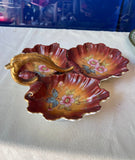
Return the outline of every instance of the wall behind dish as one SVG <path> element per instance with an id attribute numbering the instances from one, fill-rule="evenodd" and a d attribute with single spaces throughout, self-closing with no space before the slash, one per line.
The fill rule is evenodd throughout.
<path id="1" fill-rule="evenodd" d="M 38 0 L 0 0 L 0 25 L 15 26 L 37 27 L 54 28 L 78 29 L 93 30 L 119 31 L 130 31 L 135 28 L 135 14 L 134 10 L 135 6 L 135 1 L 133 0 L 93 0 Z"/>

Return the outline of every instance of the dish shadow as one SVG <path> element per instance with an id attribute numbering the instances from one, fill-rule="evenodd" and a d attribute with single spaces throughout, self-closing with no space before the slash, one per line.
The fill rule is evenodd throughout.
<path id="1" fill-rule="evenodd" d="M 63 120 L 51 121 L 51 122 L 44 119 L 41 114 L 28 114 L 26 108 L 23 107 L 27 105 L 22 96 L 22 100 L 13 104 L 13 102 L 9 103 L 11 104 L 6 121 L 7 122 L 3 122 L 3 127 L 2 125 L 3 130 L 1 131 L 0 140 L 7 143 L 13 143 L 18 145 L 22 145 L 32 147 L 34 146 L 41 149 L 46 150 L 53 150 L 59 152 L 65 152 L 75 154 L 84 154 L 88 155 L 101 156 L 101 157 L 105 155 L 109 157 L 112 153 L 109 152 L 113 146 L 115 148 L 117 144 L 112 144 L 112 146 L 109 145 L 112 141 L 110 135 L 113 129 L 112 127 L 115 112 L 117 111 L 117 107 L 123 99 L 123 93 L 114 86 L 118 85 L 120 83 L 132 82 L 134 76 L 133 71 L 134 73 L 134 66 L 130 63 L 128 67 L 130 72 L 125 73 L 122 77 L 116 78 L 111 78 L 105 81 L 101 82 L 101 88 L 105 88 L 106 90 L 110 91 L 110 98 L 105 103 L 103 102 L 101 103 L 102 109 L 96 115 L 86 116 L 80 120 L 74 121 Z M 124 159 L 128 157 L 114 153 L 113 157 Z M 19 93 L 19 89 L 13 98 L 17 99 Z M 21 92 L 21 96 L 24 94 Z M 131 155 L 131 159 L 134 155 Z"/>

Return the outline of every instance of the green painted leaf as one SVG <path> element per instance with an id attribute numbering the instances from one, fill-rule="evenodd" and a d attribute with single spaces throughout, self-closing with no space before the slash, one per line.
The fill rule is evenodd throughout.
<path id="1" fill-rule="evenodd" d="M 52 104 L 52 108 L 56 107 L 59 103 L 56 99 Z"/>
<path id="2" fill-rule="evenodd" d="M 45 101 L 48 103 L 53 103 L 55 99 L 54 97 L 50 97 Z"/>
<path id="3" fill-rule="evenodd" d="M 95 73 L 95 70 L 89 68 L 89 66 L 83 65 L 83 69 L 87 72 L 86 73 L 90 74 L 91 73 Z"/>
<path id="4" fill-rule="evenodd" d="M 53 97 L 57 98 L 58 97 L 58 93 L 56 89 L 53 89 L 52 92 Z"/>
<path id="5" fill-rule="evenodd" d="M 52 108 L 56 107 L 59 103 L 54 97 L 49 97 L 46 101 L 47 103 L 51 103 L 52 104 Z"/>

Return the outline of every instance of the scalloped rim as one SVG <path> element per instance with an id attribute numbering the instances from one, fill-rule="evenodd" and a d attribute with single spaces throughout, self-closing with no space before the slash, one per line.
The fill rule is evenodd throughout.
<path id="1" fill-rule="evenodd" d="M 121 72 L 121 75 L 118 76 L 114 75 L 111 76 L 104 79 L 101 79 L 100 82 L 105 81 L 111 78 L 118 78 L 116 79 L 121 78 L 122 75 L 126 74 L 124 73 L 126 72 Z"/>
<path id="2" fill-rule="evenodd" d="M 82 114 L 82 117 L 80 118 L 74 119 L 70 119 L 69 117 L 69 119 L 64 117 L 58 118 L 52 120 L 50 119 L 46 119 L 43 115 L 43 113 L 39 113 L 41 112 L 37 113 L 35 113 L 37 112 L 33 113 L 28 110 L 27 110 L 29 114 L 33 115 L 34 114 L 41 115 L 44 120 L 45 118 L 45 120 L 50 122 L 59 121 L 68 121 L 72 122 L 79 121 L 83 118 L 91 115 L 95 115 L 100 112 L 101 112 L 102 108 L 102 106 L 98 111 L 94 112 L 86 113 Z M 100 101 L 100 103 L 103 102 L 103 103 L 107 101 L 109 98 L 110 100 L 110 96 L 105 99 Z M 25 102 L 26 100 L 28 104 L 28 100 L 25 99 Z"/>
<path id="3" fill-rule="evenodd" d="M 22 51 L 23 54 L 30 53 L 36 53 L 47 56 L 51 57 L 52 55 L 57 57 L 58 56 L 61 60 L 62 64 L 61 63 L 60 67 L 65 68 L 66 68 L 67 64 L 67 49 L 63 48 L 61 48 L 59 43 L 53 43 L 49 45 L 37 44 L 35 45 L 31 48 L 24 48 Z M 45 55 L 44 53 L 46 52 L 49 53 Z M 62 58 L 64 59 L 61 59 L 61 56 L 63 56 Z M 54 61 L 53 58 L 52 60 Z"/>

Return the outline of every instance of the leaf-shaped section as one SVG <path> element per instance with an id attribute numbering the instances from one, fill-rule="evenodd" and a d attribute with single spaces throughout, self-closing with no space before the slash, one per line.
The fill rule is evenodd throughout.
<path id="1" fill-rule="evenodd" d="M 86 43 L 83 45 L 78 45 L 77 47 L 69 49 L 67 52 L 68 62 L 69 66 L 73 65 L 74 67 L 74 72 L 79 73 L 80 71 L 85 75 L 89 77 L 92 77 L 100 80 L 105 79 L 112 76 L 119 76 L 124 72 L 128 71 L 127 66 L 127 65 L 129 62 L 129 60 L 127 58 L 123 57 L 121 53 L 118 49 L 110 48 L 105 45 L 101 43 L 98 44 Z M 92 70 L 89 70 L 87 66 L 89 66 L 91 68 L 92 66 Z"/>
<path id="2" fill-rule="evenodd" d="M 109 92 L 104 89 L 99 88 L 99 81 L 95 79 L 86 77 L 81 74 L 67 73 L 68 74 L 56 75 L 49 77 L 41 78 L 40 80 L 42 85 L 40 89 L 37 90 L 35 86 L 35 90 L 36 91 L 32 90 L 35 94 L 32 94 L 30 99 L 28 95 L 32 92 L 31 91 L 31 89 L 27 92 L 25 97 L 28 101 L 29 103 L 28 110 L 32 112 L 39 112 L 43 114 L 46 119 L 54 120 L 59 118 L 64 117 L 68 119 L 76 119 L 80 118 L 86 113 L 96 112 L 96 111 L 100 110 L 101 106 L 100 105 L 100 101 L 105 99 L 109 96 Z M 58 85 L 62 82 L 62 88 Z M 41 95 L 41 97 L 37 99 L 37 95 Z M 33 85 L 33 89 L 34 89 L 34 83 Z M 68 92 L 67 91 L 68 88 Z"/>
<path id="3" fill-rule="evenodd" d="M 42 55 L 37 53 L 28 53 L 24 54 L 20 54 L 11 59 L 10 64 L 6 65 L 6 66 L 7 69 L 11 69 L 11 74 L 13 78 L 16 82 L 21 84 L 24 85 L 29 85 L 33 83 L 39 79 L 35 76 L 35 77 L 34 81 L 33 78 L 31 81 L 31 79 L 26 81 L 19 77 L 19 73 L 22 68 L 25 65 L 31 63 L 36 63 L 34 62 L 40 63 L 45 65 L 43 66 L 44 65 L 39 66 L 41 67 L 40 69 L 44 70 L 46 67 L 50 69 L 52 69 L 59 72 L 68 72 L 72 70 L 74 68 L 72 67 L 65 69 L 67 68 L 61 68 L 61 67 L 56 65 L 49 56 Z"/>

